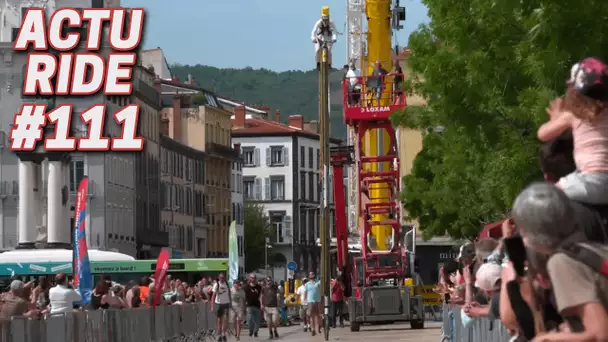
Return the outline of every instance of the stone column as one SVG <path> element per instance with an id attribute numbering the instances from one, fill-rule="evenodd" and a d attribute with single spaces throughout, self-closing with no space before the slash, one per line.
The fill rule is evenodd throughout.
<path id="1" fill-rule="evenodd" d="M 62 204 L 62 189 L 64 182 L 64 173 L 65 169 L 63 166 L 63 154 L 57 155 L 48 155 L 49 167 L 47 187 L 47 209 L 48 231 L 48 237 L 47 244 L 48 248 L 70 248 L 69 228 L 64 225 L 64 208 Z"/>
<path id="2" fill-rule="evenodd" d="M 71 162 L 69 158 L 63 158 L 63 172 L 62 170 L 63 177 L 63 181 L 62 194 L 67 197 L 61 199 L 66 201 L 62 201 L 63 209 L 63 227 L 67 232 L 68 236 L 66 242 L 71 243 L 72 239 L 72 232 L 71 219 L 72 215 L 71 212 L 71 208 L 70 173 L 70 162 Z"/>
<path id="3" fill-rule="evenodd" d="M 30 248 L 34 248 L 36 237 L 36 219 L 37 203 L 34 190 L 35 184 L 35 166 L 33 161 L 22 160 L 20 159 L 18 163 L 19 183 L 19 197 L 18 201 L 19 205 L 18 220 L 18 244 L 17 248 L 25 249 Z"/>

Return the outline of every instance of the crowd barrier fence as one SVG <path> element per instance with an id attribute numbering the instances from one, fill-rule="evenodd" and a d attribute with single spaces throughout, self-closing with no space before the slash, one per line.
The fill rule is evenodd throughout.
<path id="1" fill-rule="evenodd" d="M 130 342 L 175 341 L 183 342 L 192 341 L 202 341 L 212 337 L 216 326 L 216 316 L 211 312 L 209 303 L 198 303 L 167 306 L 161 306 L 154 308 L 147 307 L 119 310 L 74 311 L 69 313 L 48 315 L 41 318 L 16 317 L 0 321 L 0 342 Z"/>
<path id="2" fill-rule="evenodd" d="M 461 309 L 451 305 L 444 305 L 442 312 L 442 342 L 506 342 L 511 341 L 506 329 L 499 320 L 490 320 L 487 318 L 474 318 L 466 328 L 462 322 Z"/>

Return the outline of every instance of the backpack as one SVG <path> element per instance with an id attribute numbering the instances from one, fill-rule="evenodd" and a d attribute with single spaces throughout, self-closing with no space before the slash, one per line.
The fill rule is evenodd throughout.
<path id="1" fill-rule="evenodd" d="M 599 274 L 608 279 L 608 259 L 599 253 L 583 244 L 576 243 L 560 247 L 558 251 L 565 254 L 589 267 L 594 271 Z"/>

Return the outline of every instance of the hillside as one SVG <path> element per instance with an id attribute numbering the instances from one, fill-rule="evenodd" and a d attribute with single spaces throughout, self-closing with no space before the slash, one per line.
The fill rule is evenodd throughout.
<path id="1" fill-rule="evenodd" d="M 172 65 L 170 70 L 182 80 L 190 73 L 202 87 L 216 92 L 219 96 L 244 102 L 249 105 L 261 104 L 270 106 L 273 112 L 277 109 L 281 110 L 282 121 L 286 122 L 288 116 L 292 114 L 302 114 L 307 121 L 318 119 L 318 73 L 314 71 L 297 71 L 275 72 L 265 69 L 254 69 L 250 68 L 238 69 L 219 69 L 214 67 L 202 65 Z M 342 71 L 336 71 L 330 77 L 332 93 L 331 97 L 332 103 L 332 135 L 341 138 L 346 138 L 346 128 L 342 121 L 342 109 L 340 83 L 343 73 Z"/>

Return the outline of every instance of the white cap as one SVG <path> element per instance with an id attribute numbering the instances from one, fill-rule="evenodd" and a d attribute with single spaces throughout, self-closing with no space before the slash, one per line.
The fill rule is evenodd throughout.
<path id="1" fill-rule="evenodd" d="M 476 275 L 476 279 L 475 286 L 485 291 L 495 290 L 497 282 L 501 279 L 502 268 L 500 265 L 493 263 L 485 263 L 478 268 Z"/>

